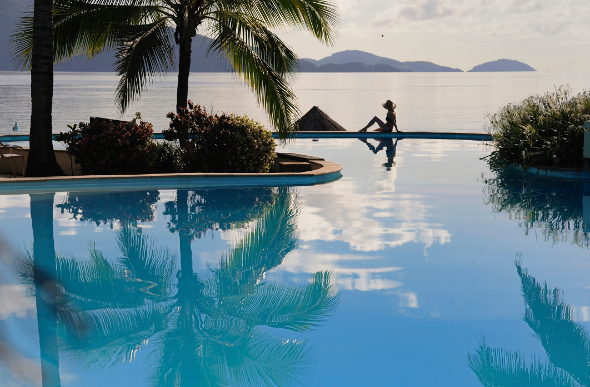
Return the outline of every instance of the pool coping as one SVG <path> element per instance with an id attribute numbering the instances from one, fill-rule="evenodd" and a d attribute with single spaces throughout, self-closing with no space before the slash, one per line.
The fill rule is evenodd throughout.
<path id="1" fill-rule="evenodd" d="M 290 153 L 276 153 L 280 157 L 295 157 L 300 160 L 304 160 L 314 166 L 314 170 L 302 172 L 242 173 L 179 173 L 157 174 L 123 175 L 97 175 L 75 176 L 0 178 L 0 195 L 11 194 L 43 193 L 65 191 L 72 192 L 138 190 L 143 189 L 214 188 L 276 186 L 299 186 L 325 184 L 340 179 L 342 166 L 338 164 L 317 157 Z"/>
<path id="2" fill-rule="evenodd" d="M 473 141 L 493 141 L 492 135 L 488 133 L 452 132 L 437 132 L 419 131 L 397 132 L 375 132 L 370 131 L 366 132 L 346 131 L 300 131 L 292 134 L 290 139 L 305 138 L 305 139 L 312 138 L 409 138 L 432 139 L 472 140 Z M 0 135 L 0 140 L 8 142 L 13 141 L 29 141 L 29 134 L 23 134 L 13 135 L 7 134 L 5 135 Z M 152 138 L 159 139 L 164 139 L 163 133 L 154 133 Z M 278 133 L 272 132 L 273 138 L 278 139 Z"/>
<path id="3" fill-rule="evenodd" d="M 492 135 L 487 133 L 450 132 L 430 132 L 420 131 L 398 132 L 372 132 L 336 131 L 301 131 L 293 134 L 292 138 L 393 138 L 440 139 L 462 140 L 481 141 L 493 141 Z M 277 139 L 277 134 L 273 132 L 273 137 Z"/>
<path id="4" fill-rule="evenodd" d="M 516 168 L 528 174 L 546 177 L 553 178 L 563 179 L 568 180 L 573 180 L 590 181 L 590 171 L 562 170 L 557 170 L 543 169 L 534 167 L 530 167 L 526 169 L 520 167 Z"/>

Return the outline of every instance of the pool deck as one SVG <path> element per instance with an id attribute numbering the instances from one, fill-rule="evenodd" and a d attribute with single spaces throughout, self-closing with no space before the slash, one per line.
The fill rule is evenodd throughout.
<path id="1" fill-rule="evenodd" d="M 71 192 L 111 190 L 172 189 L 181 189 L 233 187 L 254 187 L 297 186 L 323 184 L 337 180 L 342 177 L 342 166 L 338 164 L 317 157 L 295 154 L 277 153 L 277 156 L 289 158 L 313 165 L 313 170 L 300 172 L 246 173 L 183 173 L 161 174 L 125 175 L 96 175 L 29 178 L 4 174 L 0 175 L 0 194 L 40 193 L 66 191 Z"/>

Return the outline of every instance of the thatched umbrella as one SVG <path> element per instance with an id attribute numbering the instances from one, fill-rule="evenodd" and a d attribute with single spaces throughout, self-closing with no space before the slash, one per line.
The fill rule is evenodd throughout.
<path id="1" fill-rule="evenodd" d="M 303 131 L 347 131 L 344 128 L 332 119 L 329 116 L 316 106 L 314 106 L 304 115 L 297 121 L 295 122 L 295 126 L 296 130 Z"/>

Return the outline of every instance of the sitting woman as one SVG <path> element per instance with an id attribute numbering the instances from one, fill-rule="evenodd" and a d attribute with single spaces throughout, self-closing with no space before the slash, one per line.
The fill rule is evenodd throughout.
<path id="1" fill-rule="evenodd" d="M 396 118 L 396 114 L 394 110 L 396 106 L 391 100 L 387 100 L 386 102 L 381 105 L 388 110 L 385 123 L 380 119 L 376 116 L 363 128 L 358 132 L 366 132 L 368 128 L 374 124 L 374 123 L 378 123 L 379 127 L 374 131 L 379 132 L 392 132 L 394 127 L 395 127 L 396 132 L 400 132 L 397 127 Z"/>

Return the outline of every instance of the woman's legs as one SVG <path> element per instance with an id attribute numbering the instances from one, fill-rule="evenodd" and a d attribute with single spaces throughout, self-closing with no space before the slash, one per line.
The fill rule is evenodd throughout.
<path id="1" fill-rule="evenodd" d="M 367 129 L 371 126 L 376 123 L 378 124 L 380 128 L 376 129 L 376 131 L 385 132 L 390 132 L 391 130 L 388 125 L 384 123 L 381 119 L 376 116 L 365 126 L 365 127 L 358 131 L 361 132 L 366 132 Z"/>

